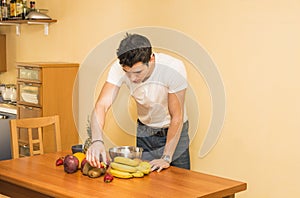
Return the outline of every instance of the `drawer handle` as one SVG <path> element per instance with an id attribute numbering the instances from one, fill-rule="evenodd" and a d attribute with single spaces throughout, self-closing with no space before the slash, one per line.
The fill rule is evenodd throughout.
<path id="1" fill-rule="evenodd" d="M 29 86 L 33 86 L 33 84 L 31 83 L 23 83 L 23 85 Z"/>
<path id="2" fill-rule="evenodd" d="M 27 107 L 23 106 L 24 109 L 33 110 L 33 107 Z"/>

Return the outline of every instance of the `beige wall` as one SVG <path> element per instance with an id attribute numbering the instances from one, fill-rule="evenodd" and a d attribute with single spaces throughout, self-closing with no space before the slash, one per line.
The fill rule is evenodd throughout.
<path id="1" fill-rule="evenodd" d="M 55 0 L 47 1 L 37 0 L 37 7 L 50 9 L 49 16 L 58 19 L 58 23 L 50 25 L 49 36 L 43 36 L 43 26 L 31 26 L 21 25 L 21 36 L 16 36 L 14 27 L 0 27 L 0 33 L 7 34 L 9 72 L 0 75 L 0 81 L 6 83 L 15 82 L 15 61 L 45 61 L 49 60 L 77 62 L 82 63 L 89 52 L 101 42 L 115 33 L 136 27 L 145 26 L 158 26 L 171 28 L 181 31 L 197 41 L 207 50 L 218 67 L 222 77 L 226 91 L 226 116 L 223 130 L 218 142 L 212 151 L 204 158 L 197 157 L 203 140 L 203 132 L 205 125 L 200 128 L 191 145 L 192 163 L 192 170 L 209 173 L 248 182 L 248 190 L 236 196 L 243 198 L 257 198 L 296 197 L 300 196 L 299 180 L 300 148 L 299 144 L 300 136 L 300 104 L 299 56 L 300 48 L 300 2 L 295 0 L 228 0 L 203 0 L 199 1 L 152 0 L 147 1 L 133 0 L 100 1 L 96 0 L 85 1 L 63 0 Z M 202 105 L 207 99 L 207 94 L 203 94 L 204 100 L 200 97 L 198 102 Z M 204 122 L 209 122 L 209 110 L 203 118 Z M 191 81 L 197 80 L 192 77 Z"/>

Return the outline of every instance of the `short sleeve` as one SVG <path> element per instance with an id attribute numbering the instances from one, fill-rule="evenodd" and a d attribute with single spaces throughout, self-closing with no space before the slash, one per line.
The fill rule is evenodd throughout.
<path id="1" fill-rule="evenodd" d="M 119 65 L 118 61 L 115 61 L 112 65 L 109 71 L 108 76 L 106 81 L 119 87 L 121 86 L 124 80 L 125 73 L 122 68 L 120 64 Z"/>
<path id="2" fill-rule="evenodd" d="M 178 60 L 179 61 L 174 61 L 172 65 L 169 69 L 173 70 L 170 72 L 169 81 L 169 93 L 175 93 L 182 90 L 187 88 L 188 87 L 186 70 L 184 65 L 183 62 Z"/>

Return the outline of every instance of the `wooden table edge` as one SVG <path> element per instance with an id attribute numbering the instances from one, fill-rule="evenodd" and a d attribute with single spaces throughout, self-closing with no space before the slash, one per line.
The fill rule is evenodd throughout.
<path id="1" fill-rule="evenodd" d="M 56 198 L 62 197 L 66 197 L 66 195 L 64 194 L 62 194 L 52 190 L 49 190 L 49 188 L 45 188 L 41 185 L 36 185 L 34 186 L 29 182 L 25 180 L 18 180 L 14 178 L 12 178 L 5 176 L 2 175 L 0 178 L 0 182 L 4 182 L 8 183 L 17 187 L 20 187 L 28 190 L 31 191 L 37 192 L 44 195 L 52 197 L 58 197 Z"/>

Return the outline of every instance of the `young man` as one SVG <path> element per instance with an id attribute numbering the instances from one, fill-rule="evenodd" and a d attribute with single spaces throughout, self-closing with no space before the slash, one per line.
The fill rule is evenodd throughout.
<path id="1" fill-rule="evenodd" d="M 160 53 L 152 53 L 152 47 L 150 41 L 144 36 L 136 34 L 128 34 L 121 42 L 117 51 L 118 60 L 112 66 L 109 72 L 107 80 L 104 85 L 98 98 L 91 117 L 92 143 L 87 152 L 86 157 L 92 166 L 100 167 L 99 158 L 106 159 L 106 153 L 103 141 L 103 130 L 106 113 L 114 101 L 118 94 L 121 85 L 125 83 L 129 89 L 131 96 L 136 100 L 138 116 L 137 127 L 137 146 L 144 149 L 142 160 L 149 160 L 153 170 L 161 171 L 171 165 L 187 169 L 190 169 L 188 122 L 184 103 L 185 99 L 185 93 L 187 88 L 186 71 L 183 62 L 168 55 Z"/>

